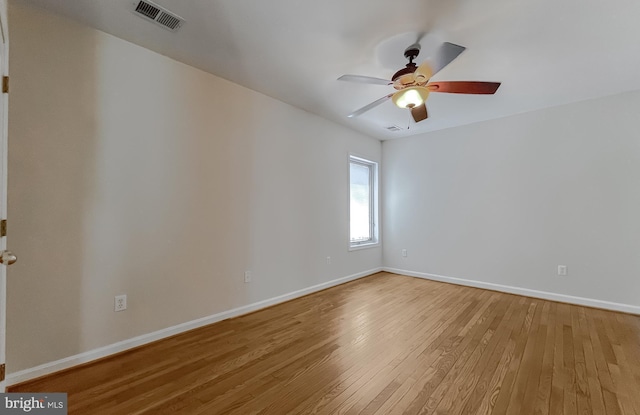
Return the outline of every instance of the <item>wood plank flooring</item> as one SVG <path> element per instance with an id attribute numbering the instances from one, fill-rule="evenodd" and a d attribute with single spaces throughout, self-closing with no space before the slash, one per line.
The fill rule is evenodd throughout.
<path id="1" fill-rule="evenodd" d="M 11 388 L 12 392 L 68 392 L 71 414 L 310 414 L 567 414 L 591 414 L 640 415 L 640 317 L 384 273 L 378 274 L 234 319 L 227 320 L 83 366 Z"/>

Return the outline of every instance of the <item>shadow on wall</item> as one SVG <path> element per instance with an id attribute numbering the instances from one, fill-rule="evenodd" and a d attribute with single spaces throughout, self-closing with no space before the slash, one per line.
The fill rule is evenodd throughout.
<path id="1" fill-rule="evenodd" d="M 10 104 L 9 196 L 10 244 L 21 259 L 9 272 L 7 364 L 12 373 L 243 305 L 255 296 L 241 279 L 245 267 L 250 268 L 251 248 L 250 194 L 254 177 L 252 147 L 261 127 L 242 116 L 261 109 L 252 92 L 123 41 L 35 9 L 15 5 L 11 9 L 13 91 Z M 114 295 L 128 295 L 128 309 L 120 314 L 113 311 Z"/>
<path id="2" fill-rule="evenodd" d="M 11 2 L 9 12 L 11 47 L 10 56 L 12 91 L 9 103 L 9 163 L 8 216 L 10 225 L 9 244 L 19 257 L 19 261 L 7 271 L 7 368 L 10 373 L 52 360 L 52 355 L 61 358 L 68 355 L 70 350 L 79 350 L 80 334 L 77 330 L 81 319 L 84 264 L 84 246 L 86 201 L 91 199 L 96 143 L 96 72 L 93 39 L 85 34 L 78 37 L 77 28 L 69 26 L 66 31 L 51 30 L 50 22 L 38 13 L 27 14 Z"/>

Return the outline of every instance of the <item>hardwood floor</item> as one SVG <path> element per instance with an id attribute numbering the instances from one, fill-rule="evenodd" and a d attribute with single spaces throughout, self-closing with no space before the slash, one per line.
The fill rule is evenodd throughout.
<path id="1" fill-rule="evenodd" d="M 70 414 L 290 414 L 307 413 L 330 414 L 601 414 L 640 415 L 640 317 L 389 274 L 381 273 L 250 314 L 211 325 L 84 366 L 11 388 L 12 392 L 69 392 Z"/>

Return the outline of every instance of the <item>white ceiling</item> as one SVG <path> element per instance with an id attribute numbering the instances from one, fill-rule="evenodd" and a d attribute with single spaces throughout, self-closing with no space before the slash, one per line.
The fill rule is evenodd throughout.
<path id="1" fill-rule="evenodd" d="M 101 30 L 380 139 L 402 137 L 640 88 L 640 0 L 394 0 L 154 0 L 158 4 L 186 19 L 186 24 L 175 34 L 132 14 L 134 0 L 20 0 L 69 17 Z M 346 118 L 349 113 L 393 91 L 392 87 L 341 82 L 336 80 L 341 74 L 360 74 L 387 79 L 406 63 L 402 51 L 424 33 L 419 63 L 444 40 L 467 47 L 463 54 L 435 76 L 434 80 L 501 81 L 502 85 L 494 97 L 431 93 L 427 102 L 430 118 L 418 124 L 412 123 L 409 111 L 397 108 L 390 101 L 357 118 Z M 394 124 L 404 128 L 398 132 L 388 132 L 383 128 Z"/>

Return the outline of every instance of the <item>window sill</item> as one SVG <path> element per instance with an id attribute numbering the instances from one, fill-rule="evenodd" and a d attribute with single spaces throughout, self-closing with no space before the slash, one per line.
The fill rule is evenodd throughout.
<path id="1" fill-rule="evenodd" d="M 354 251 L 366 249 L 373 248 L 380 246 L 380 243 L 378 242 L 375 242 L 371 243 L 355 245 L 350 245 L 349 247 L 349 251 Z"/>

